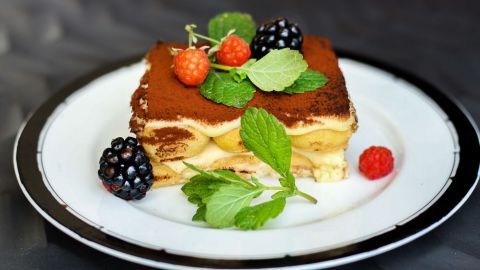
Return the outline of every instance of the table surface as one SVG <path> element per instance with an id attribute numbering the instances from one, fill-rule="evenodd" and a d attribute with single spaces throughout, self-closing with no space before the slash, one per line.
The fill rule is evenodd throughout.
<path id="1" fill-rule="evenodd" d="M 42 219 L 24 197 L 17 185 L 11 159 L 15 134 L 25 117 L 62 86 L 78 76 L 103 65 L 130 56 L 144 53 L 157 39 L 172 40 L 183 40 L 185 35 L 182 29 L 185 24 L 194 22 L 204 27 L 210 17 L 221 11 L 248 11 L 259 21 L 278 16 L 285 16 L 299 23 L 304 32 L 328 36 L 336 47 L 370 56 L 409 71 L 425 79 L 443 91 L 454 96 L 469 110 L 478 125 L 480 118 L 480 92 L 478 86 L 480 75 L 480 6 L 478 1 L 398 1 L 401 5 L 388 1 L 244 1 L 112 1 L 1 0 L 0 5 L 0 150 L 5 156 L 0 162 L 0 269 L 144 269 L 96 251 L 68 237 Z M 409 244 L 381 255 L 355 263 L 339 267 L 338 269 L 474 269 L 480 268 L 480 192 L 478 187 L 463 207 L 451 218 L 435 230 Z"/>

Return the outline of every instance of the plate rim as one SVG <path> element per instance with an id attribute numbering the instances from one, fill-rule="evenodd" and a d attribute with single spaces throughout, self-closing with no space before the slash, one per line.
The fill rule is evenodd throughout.
<path id="1" fill-rule="evenodd" d="M 76 217 L 71 213 L 52 196 L 43 182 L 37 163 L 37 143 L 40 132 L 54 110 L 69 96 L 93 80 L 114 70 L 138 62 L 144 55 L 138 55 L 106 65 L 73 81 L 61 89 L 44 103 L 24 121 L 16 136 L 13 154 L 13 164 L 17 180 L 23 193 L 36 210 L 50 223 L 71 237 L 97 250 L 125 260 L 149 266 L 181 269 L 199 268 L 264 268 L 268 267 L 321 268 L 344 264 L 360 260 L 380 254 L 408 243 L 434 229 L 450 217 L 464 204 L 475 188 L 479 178 L 480 157 L 474 154 L 480 152 L 479 133 L 474 121 L 466 109 L 455 99 L 424 80 L 410 73 L 370 57 L 343 50 L 336 50 L 337 57 L 351 59 L 387 72 L 410 83 L 435 102 L 445 113 L 458 131 L 458 143 L 460 147 L 460 159 L 456 175 L 451 177 L 452 183 L 434 204 L 417 216 L 392 230 L 363 241 L 334 249 L 297 256 L 288 256 L 281 258 L 245 260 L 208 259 L 168 253 L 164 250 L 154 250 L 136 245 L 107 234 Z"/>

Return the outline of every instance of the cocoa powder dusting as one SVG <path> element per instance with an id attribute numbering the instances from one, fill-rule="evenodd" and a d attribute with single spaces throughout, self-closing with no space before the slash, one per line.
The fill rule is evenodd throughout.
<path id="1" fill-rule="evenodd" d="M 320 71 L 328 78 L 328 84 L 316 91 L 291 95 L 275 92 L 266 92 L 258 90 L 253 98 L 245 108 L 239 109 L 212 102 L 201 95 L 198 87 L 187 87 L 177 80 L 171 67 L 173 58 L 170 54 L 170 48 L 185 48 L 184 44 L 158 42 L 149 52 L 146 57 L 147 61 L 151 64 L 151 68 L 143 77 L 141 83 L 148 85 L 147 90 L 139 88 L 132 98 L 133 115 L 147 119 L 166 120 L 177 120 L 181 118 L 188 118 L 205 122 L 212 125 L 237 119 L 242 116 L 247 107 L 260 107 L 275 115 L 285 126 L 292 127 L 301 122 L 305 123 L 312 122 L 308 118 L 314 116 L 328 116 L 346 118 L 350 117 L 350 102 L 342 73 L 338 66 L 338 61 L 328 39 L 312 36 L 305 36 L 302 51 L 305 59 L 309 65 L 309 69 Z M 139 98 L 145 96 L 148 104 L 148 111 L 142 110 L 138 103 Z"/>
<path id="2" fill-rule="evenodd" d="M 133 110 L 132 116 L 129 123 L 130 125 L 130 129 L 133 133 L 137 133 L 139 131 L 143 129 L 143 122 L 142 125 L 139 121 L 139 119 L 146 119 L 146 111 L 141 108 L 142 100 L 146 103 L 146 89 L 139 87 L 134 93 L 132 96 L 131 102 L 132 112 Z"/>
<path id="3" fill-rule="evenodd" d="M 147 137 L 142 137 L 142 143 L 145 143 L 155 145 L 159 144 L 163 145 L 167 145 L 192 138 L 194 135 L 188 130 L 183 128 L 173 127 L 166 127 L 153 130 L 154 135 Z"/>
<path id="4" fill-rule="evenodd" d="M 154 129 L 152 134 L 148 134 L 147 136 L 143 136 L 139 138 L 141 143 L 151 144 L 150 145 L 155 145 L 156 155 L 162 162 L 167 161 L 172 161 L 184 159 L 184 156 L 175 156 L 175 153 L 179 152 L 189 146 L 185 140 L 191 139 L 194 135 L 190 131 L 183 128 L 173 127 L 163 127 L 165 128 Z"/>

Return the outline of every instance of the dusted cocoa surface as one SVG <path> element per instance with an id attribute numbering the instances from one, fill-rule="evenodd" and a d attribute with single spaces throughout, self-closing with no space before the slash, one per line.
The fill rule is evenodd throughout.
<path id="1" fill-rule="evenodd" d="M 203 97 L 200 93 L 198 87 L 187 87 L 177 80 L 171 67 L 173 58 L 170 53 L 170 48 L 185 48 L 184 44 L 158 42 L 146 55 L 147 62 L 151 64 L 151 69 L 144 74 L 140 84 L 147 84 L 146 97 L 148 108 L 145 114 L 138 104 L 138 98 L 144 96 L 137 93 L 145 91 L 140 88 L 133 96 L 132 104 L 135 115 L 148 119 L 165 120 L 176 120 L 180 117 L 190 118 L 210 124 L 215 124 L 239 118 L 248 107 L 261 107 L 273 114 L 287 126 L 291 127 L 300 122 L 309 122 L 308 117 L 319 116 L 350 117 L 350 104 L 347 91 L 342 73 L 339 68 L 337 59 L 328 39 L 314 36 L 306 36 L 303 44 L 302 51 L 310 69 L 322 72 L 328 79 L 328 83 L 316 91 L 291 95 L 275 92 L 266 92 L 258 90 L 253 98 L 245 108 L 240 109 L 215 103 Z"/>

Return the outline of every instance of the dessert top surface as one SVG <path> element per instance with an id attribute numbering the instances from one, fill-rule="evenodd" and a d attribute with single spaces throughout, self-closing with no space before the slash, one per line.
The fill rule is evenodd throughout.
<path id="1" fill-rule="evenodd" d="M 201 95 L 198 87 L 187 87 L 177 80 L 172 68 L 172 62 L 173 58 L 170 53 L 171 48 L 185 48 L 185 44 L 159 42 L 148 52 L 146 59 L 150 66 L 142 78 L 141 85 L 132 98 L 133 115 L 148 120 L 176 121 L 186 117 L 210 125 L 214 125 L 240 118 L 248 107 L 261 107 L 274 115 L 284 124 L 288 127 L 293 127 L 300 123 L 307 124 L 314 121 L 315 117 L 350 118 L 350 102 L 342 73 L 338 65 L 338 61 L 328 39 L 312 36 L 305 36 L 302 51 L 305 59 L 308 63 L 310 69 L 322 72 L 328 79 L 328 84 L 315 91 L 290 95 L 285 93 L 256 91 L 254 98 L 243 109 L 236 108 L 212 102 Z M 144 99 L 147 103 L 147 108 L 141 105 L 140 99 Z"/>

